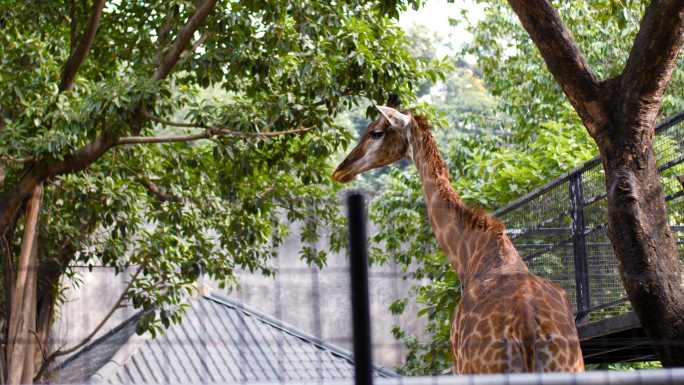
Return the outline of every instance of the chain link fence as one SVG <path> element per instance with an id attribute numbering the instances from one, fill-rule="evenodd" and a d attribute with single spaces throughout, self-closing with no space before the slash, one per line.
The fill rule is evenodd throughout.
<path id="1" fill-rule="evenodd" d="M 605 186 L 605 177 L 600 157 L 595 158 L 535 190 L 491 214 L 505 224 L 507 234 L 532 272 L 562 287 L 570 296 L 579 324 L 596 321 L 630 311 L 631 307 L 622 284 L 613 250 L 606 233 L 608 214 Z M 657 124 L 654 146 L 665 194 L 670 224 L 682 257 L 684 257 L 684 196 L 683 186 L 678 177 L 684 174 L 684 110 Z"/>

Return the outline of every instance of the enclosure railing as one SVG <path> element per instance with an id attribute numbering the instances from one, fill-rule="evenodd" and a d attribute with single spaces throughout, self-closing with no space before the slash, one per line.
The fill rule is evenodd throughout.
<path id="1" fill-rule="evenodd" d="M 618 270 L 617 261 L 606 233 L 608 210 L 606 200 L 604 172 L 600 157 L 596 157 L 496 211 L 491 214 L 505 224 L 507 234 L 532 272 L 557 284 L 567 291 L 575 308 L 578 324 L 596 321 L 612 316 L 628 312 L 630 307 Z M 671 228 L 676 240 L 680 253 L 684 258 L 684 191 L 678 176 L 684 174 L 684 110 L 657 124 L 655 131 L 654 148 L 665 193 Z"/>
<path id="2" fill-rule="evenodd" d="M 439 376 L 403 377 L 391 378 L 379 378 L 374 381 L 374 385 L 499 385 L 503 384 L 510 385 L 527 385 L 531 384 L 544 385 L 574 385 L 578 384 L 587 385 L 669 385 L 682 384 L 684 380 L 684 369 L 678 368 L 676 369 L 662 369 L 642 371 L 591 371 L 583 373 L 526 373 L 504 374 L 468 375 L 452 376 L 454 375 Z M 286 382 L 290 385 L 303 385 L 307 384 L 318 385 L 353 385 L 352 380 L 321 381 L 309 380 L 311 381 Z M 269 383 L 257 383 L 254 385 L 281 384 L 274 381 Z"/>

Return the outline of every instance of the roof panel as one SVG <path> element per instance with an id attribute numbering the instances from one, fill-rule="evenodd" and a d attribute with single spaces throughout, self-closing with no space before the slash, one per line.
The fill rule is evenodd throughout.
<path id="1" fill-rule="evenodd" d="M 230 320 L 233 325 L 233 329 L 227 328 L 223 330 L 230 335 L 231 340 L 235 343 L 240 353 L 240 366 L 246 369 L 247 376 L 247 380 L 257 380 L 261 381 L 278 379 L 277 375 L 273 367 L 268 361 L 264 360 L 264 354 L 254 336 L 249 324 L 252 317 L 242 312 L 224 305 L 219 308 L 219 312 L 226 314 L 220 319 Z M 214 302 L 217 305 L 221 305 Z"/>
<path id="2" fill-rule="evenodd" d="M 96 377 L 112 384 L 125 383 L 147 384 L 158 383 L 184 384 L 205 383 L 228 383 L 262 381 L 291 381 L 353 378 L 354 370 L 350 352 L 330 344 L 247 306 L 221 295 L 211 295 L 190 301 L 181 325 L 173 325 L 157 338 L 142 341 L 128 359 L 121 359 L 120 349 L 131 339 L 135 326 L 135 319 L 128 321 L 74 356 L 60 368 L 62 382 L 83 383 L 96 372 Z M 392 376 L 387 369 L 376 367 L 375 376 Z M 104 365 L 114 360 L 113 356 L 124 365 Z"/>
<path id="3" fill-rule="evenodd" d="M 208 340 L 206 346 L 208 352 L 211 356 L 218 374 L 221 378 L 221 381 L 243 381 L 248 377 L 247 373 L 251 371 L 245 367 L 244 361 L 245 357 L 253 352 L 244 350 L 244 339 L 239 334 L 236 328 L 244 329 L 236 316 L 231 318 L 229 314 L 224 313 L 225 306 L 212 301 L 200 301 L 201 308 L 204 313 L 211 322 L 206 322 L 203 329 L 206 334 Z M 229 353 L 233 358 L 232 360 L 225 360 L 225 353 Z"/>

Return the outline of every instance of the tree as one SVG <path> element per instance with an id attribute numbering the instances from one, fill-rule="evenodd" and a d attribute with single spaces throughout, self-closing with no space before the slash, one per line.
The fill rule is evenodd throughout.
<path id="1" fill-rule="evenodd" d="M 468 124 L 496 129 L 500 136 L 455 142 L 439 148 L 445 156 L 455 188 L 468 204 L 483 206 L 491 210 L 502 206 L 598 154 L 598 150 L 579 117 L 564 95 L 562 89 L 547 70 L 542 56 L 505 1 L 488 2 L 484 19 L 469 26 L 474 40 L 464 48 L 464 52 L 474 56 L 481 70 L 485 87 L 495 98 L 496 108 L 475 113 L 468 118 Z M 397 336 L 404 339 L 409 350 L 407 364 L 401 369 L 408 374 L 439 374 L 449 366 L 448 333 L 452 311 L 459 299 L 458 282 L 448 274 L 449 267 L 440 255 L 439 249 L 430 235 L 428 224 L 421 210 L 420 186 L 414 186 L 417 178 L 409 173 L 396 173 L 390 190 L 376 200 L 377 209 L 368 210 L 372 217 L 377 212 L 378 225 L 391 224 L 392 228 L 382 228 L 375 240 L 387 242 L 389 252 L 400 264 L 418 266 L 416 276 L 429 279 L 429 284 L 416 288 L 416 296 L 427 307 L 420 315 L 428 318 L 428 332 L 435 335 L 430 341 L 424 343 L 396 328 Z M 619 75 L 629 56 L 630 49 L 639 29 L 639 22 L 646 9 L 644 2 L 582 1 L 562 4 L 562 20 L 570 26 L 588 61 L 599 77 L 609 78 Z M 677 67 L 663 98 L 659 118 L 666 117 L 684 108 L 683 90 L 684 70 Z M 392 311 L 402 311 L 403 300 L 392 306 Z M 403 243 L 411 245 L 408 251 L 395 247 Z"/>
<path id="2" fill-rule="evenodd" d="M 109 315 L 127 300 L 137 308 L 158 308 L 139 323 L 138 331 L 160 332 L 182 316 L 180 300 L 200 274 L 207 274 L 227 286 L 236 285 L 233 270 L 238 267 L 271 275 L 273 250 L 289 232 L 282 220 L 304 221 L 303 242 L 316 238 L 318 227 L 329 228 L 333 250 L 342 246 L 344 230 L 334 199 L 336 187 L 329 184 L 328 155 L 350 143 L 351 133 L 333 123 L 337 112 L 366 100 L 385 101 L 384 89 L 399 90 L 409 97 L 430 71 L 440 72 L 445 63 L 420 61 L 407 56 L 403 34 L 387 19 L 409 3 L 393 1 L 378 2 L 264 1 L 219 2 L 215 0 L 175 2 L 39 2 L 30 7 L 18 1 L 3 2 L 0 24 L 0 175 L 0 242 L 3 252 L 1 381 L 14 384 L 42 380 L 54 359 L 88 342 L 97 330 L 74 348 L 50 346 L 49 330 L 62 289 L 61 278 L 70 275 L 73 262 L 133 269 L 128 286 Z M 325 263 L 325 251 L 305 250 L 302 257 L 320 267 Z M 200 89 L 224 90 L 226 98 L 205 99 Z"/>
<path id="3" fill-rule="evenodd" d="M 684 366 L 684 274 L 675 241 L 669 226 L 664 196 L 653 148 L 654 127 L 669 80 L 676 67 L 684 37 L 684 2 L 673 0 L 655 0 L 646 5 L 641 22 L 629 55 L 622 70 L 602 81 L 593 70 L 552 4 L 546 0 L 509 0 L 510 5 L 541 54 L 552 74 L 599 148 L 604 167 L 609 211 L 609 222 L 607 232 L 618 260 L 621 277 L 631 303 L 655 350 L 664 366 Z"/>
<path id="4" fill-rule="evenodd" d="M 429 77 L 425 78 L 416 92 L 418 103 L 414 103 L 411 107 L 414 112 L 419 111 L 430 116 L 434 125 L 444 129 L 435 131 L 435 138 L 441 149 L 446 147 L 451 140 L 467 136 L 481 135 L 493 130 L 490 126 L 484 127 L 470 123 L 469 116 L 490 110 L 494 105 L 491 95 L 485 91 L 479 78 L 473 74 L 479 70 L 458 57 L 448 41 L 449 37 L 444 37 L 430 30 L 428 26 L 416 24 L 406 30 L 407 49 L 411 57 L 428 62 L 439 61 L 438 51 L 444 51 L 443 63 L 447 65 L 442 72 L 427 72 Z M 411 162 L 407 158 L 384 168 L 370 170 L 356 176 L 349 188 L 371 191 L 380 191 L 386 189 L 391 183 L 387 180 L 389 168 L 406 168 Z M 339 124 L 347 127 L 350 131 L 355 132 L 357 141 L 367 127 L 369 114 L 378 112 L 373 106 L 358 106 L 341 114 L 338 120 Z M 348 153 L 341 151 L 332 157 L 330 164 L 338 165 Z"/>
<path id="5" fill-rule="evenodd" d="M 520 143 L 533 137 L 541 122 L 555 121 L 569 103 L 558 84 L 547 70 L 543 58 L 507 3 L 503 1 L 488 2 L 484 19 L 467 25 L 467 29 L 473 36 L 472 42 L 464 47 L 464 52 L 476 58 L 488 90 L 498 99 L 497 112 L 510 118 L 506 125 Z M 642 1 L 615 2 L 609 1 L 584 0 L 564 5 L 562 16 L 564 22 L 572 28 L 574 36 L 588 61 L 599 77 L 606 78 L 617 76 L 627 60 L 633 42 L 639 27 L 639 22 L 645 8 Z M 667 116 L 684 109 L 684 100 L 678 91 L 682 89 L 682 69 L 676 67 L 660 112 L 660 117 Z M 479 124 L 486 125 L 496 114 L 492 111 Z"/>

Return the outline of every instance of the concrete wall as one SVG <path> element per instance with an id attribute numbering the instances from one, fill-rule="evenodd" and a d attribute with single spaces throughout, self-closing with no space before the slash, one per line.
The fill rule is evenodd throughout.
<path id="1" fill-rule="evenodd" d="M 280 248 L 280 257 L 273 261 L 278 270 L 276 278 L 267 278 L 244 272 L 238 273 L 244 291 L 231 294 L 246 303 L 348 350 L 352 350 L 351 311 L 351 289 L 348 271 L 348 261 L 345 254 L 329 254 L 327 266 L 322 269 L 308 267 L 306 263 L 300 260 L 298 253 L 302 246 L 298 234 L 294 234 Z M 400 342 L 394 340 L 390 330 L 395 323 L 411 333 L 422 335 L 425 324 L 425 318 L 417 319 L 416 314 L 421 307 L 411 300 L 402 316 L 392 316 L 388 310 L 389 305 L 397 299 L 406 297 L 414 280 L 402 280 L 403 275 L 398 267 L 393 263 L 389 266 L 373 266 L 369 272 L 369 284 L 374 362 L 391 368 L 404 362 L 406 352 Z M 322 241 L 315 246 L 319 249 L 328 250 L 328 242 Z"/>
<path id="2" fill-rule="evenodd" d="M 235 272 L 244 290 L 227 294 L 253 307 L 257 308 L 301 329 L 352 351 L 350 287 L 346 254 L 330 254 L 326 266 L 322 269 L 309 267 L 299 256 L 302 245 L 295 225 L 295 233 L 279 247 L 279 257 L 272 262 L 279 269 L 275 277 L 265 277 L 243 271 Z M 371 314 L 374 362 L 391 368 L 404 362 L 405 352 L 399 342 L 395 341 L 390 331 L 393 324 L 398 324 L 410 333 L 422 334 L 426 319 L 415 317 L 420 306 L 410 301 L 403 316 L 392 316 L 387 309 L 394 300 L 407 296 L 412 280 L 403 280 L 399 269 L 393 264 L 389 266 L 373 266 L 369 272 L 370 284 Z M 109 310 L 125 287 L 129 274 L 115 275 L 112 268 L 96 268 L 91 272 L 82 267 L 83 284 L 67 293 L 68 301 L 60 310 L 61 319 L 55 326 L 54 332 L 60 344 L 73 345 L 89 334 Z M 124 308 L 117 311 L 97 336 L 102 335 L 136 312 L 131 308 Z M 207 278 L 200 281 L 218 290 L 218 285 Z M 325 240 L 314 246 L 323 251 L 329 247 Z"/>

